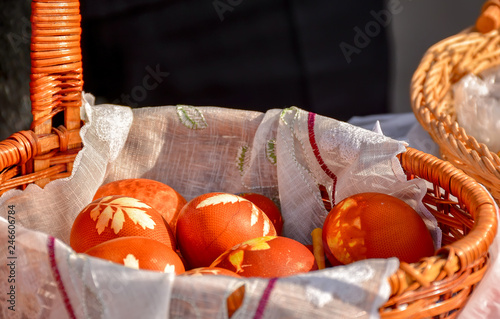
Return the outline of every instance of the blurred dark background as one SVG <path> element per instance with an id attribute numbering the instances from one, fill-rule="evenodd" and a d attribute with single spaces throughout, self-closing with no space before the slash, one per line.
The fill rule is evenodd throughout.
<path id="1" fill-rule="evenodd" d="M 95 95 L 99 104 L 106 102 L 134 107 L 178 104 L 211 105 L 264 111 L 270 108 L 283 108 L 293 105 L 344 121 L 355 115 L 410 112 L 408 90 L 411 76 L 424 52 L 432 44 L 473 24 L 483 2 L 479 0 L 414 1 L 408 0 L 308 1 L 284 0 L 81 0 L 82 22 L 82 41 L 85 90 Z M 30 124 L 29 73 L 30 0 L 0 0 L 0 140 Z"/>
<path id="2" fill-rule="evenodd" d="M 29 95 L 30 55 L 30 45 L 31 27 L 30 22 L 31 4 L 31 0 L 0 0 L 0 140 L 3 140 L 10 135 L 20 130 L 29 129 L 32 120 L 31 113 L 31 103 Z"/>
<path id="3" fill-rule="evenodd" d="M 382 0 L 335 1 L 327 0 L 304 1 L 288 0 L 229 0 L 213 1 L 187 0 L 122 0 L 118 1 L 82 0 L 84 65 L 86 84 L 86 90 L 109 101 L 136 106 L 173 104 L 212 105 L 264 111 L 270 108 L 282 108 L 294 105 L 325 115 L 345 120 L 355 114 L 384 113 L 388 111 L 389 49 L 387 28 L 373 26 L 374 37 L 365 41 L 368 45 L 348 63 L 339 46 L 342 41 L 353 43 L 355 26 L 363 28 L 367 22 L 374 19 L 369 12 L 379 12 L 384 6 Z M 168 73 L 157 86 L 153 78 L 143 83 L 144 78 L 152 69 L 159 73 Z"/>

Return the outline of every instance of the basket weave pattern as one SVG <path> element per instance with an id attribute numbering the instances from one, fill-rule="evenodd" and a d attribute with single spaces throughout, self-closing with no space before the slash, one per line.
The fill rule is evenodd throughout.
<path id="1" fill-rule="evenodd" d="M 72 169 L 72 164 L 81 145 L 79 130 L 81 126 L 80 116 L 81 94 L 83 85 L 80 40 L 81 30 L 80 25 L 81 19 L 78 0 L 48 0 L 40 1 L 34 0 L 32 3 L 31 72 L 30 93 L 33 119 L 30 131 L 22 131 L 14 134 L 0 144 L 0 194 L 10 189 L 32 183 L 43 186 L 51 180 L 69 176 Z M 64 115 L 64 125 L 55 128 L 53 117 L 61 111 Z"/>
<path id="2" fill-rule="evenodd" d="M 442 157 L 467 173 L 488 188 L 497 201 L 500 199 L 500 158 L 497 154 L 489 150 L 487 146 L 478 142 L 474 137 L 469 135 L 457 122 L 453 104 L 452 86 L 466 74 L 478 74 L 487 69 L 500 64 L 500 37 L 497 30 L 483 34 L 471 28 L 463 32 L 439 42 L 427 50 L 413 76 L 410 91 L 412 107 L 415 115 L 420 124 L 428 131 L 434 141 L 439 145 Z"/>
<path id="3" fill-rule="evenodd" d="M 400 268 L 390 278 L 392 292 L 390 298 L 380 310 L 382 318 L 417 318 L 435 316 L 445 317 L 454 316 L 465 304 L 475 285 L 482 279 L 489 262 L 488 250 L 497 231 L 495 203 L 484 189 L 472 178 L 466 175 L 451 164 L 409 147 L 399 158 L 401 164 L 408 177 L 425 179 L 432 185 L 424 199 L 424 204 L 437 219 L 443 234 L 443 247 L 433 256 L 429 256 L 414 264 L 401 263 Z M 29 183 L 35 183 L 42 187 L 51 180 L 69 176 L 76 155 L 82 146 L 79 131 L 81 126 L 80 113 L 82 87 L 83 83 L 80 47 L 80 17 L 78 0 L 32 0 L 32 54 L 31 96 L 33 119 L 32 130 L 15 133 L 0 144 L 0 194 L 10 189 L 26 187 Z M 441 111 L 449 107 L 447 90 L 451 81 L 468 72 L 467 63 L 453 68 L 454 72 L 449 71 L 450 65 L 456 65 L 465 57 L 472 59 L 468 51 L 457 46 L 456 50 L 461 56 L 451 57 L 445 62 L 434 63 L 430 57 L 425 60 L 427 64 L 438 64 L 441 68 L 435 69 L 436 77 L 417 75 L 414 81 L 427 83 L 421 91 L 427 94 L 413 94 L 413 100 L 421 102 L 429 101 L 430 108 L 420 111 L 427 122 L 440 120 Z M 451 125 L 451 117 L 447 116 L 445 124 L 437 125 L 437 132 L 448 133 L 454 129 L 465 138 L 465 133 L 456 126 Z M 495 50 L 484 53 L 484 62 L 479 62 L 473 67 L 478 70 L 485 67 L 494 56 Z M 475 41 L 478 48 L 494 48 L 497 42 L 495 37 L 485 46 L 478 36 Z M 64 113 L 64 124 L 56 127 L 52 117 L 60 112 Z M 463 152 L 474 143 L 473 139 L 465 139 Z M 491 166 L 500 165 L 498 156 L 495 161 Z M 450 139 L 452 145 L 460 144 Z M 436 90 L 439 83 L 443 88 Z M 436 98 L 443 102 L 436 103 Z"/>

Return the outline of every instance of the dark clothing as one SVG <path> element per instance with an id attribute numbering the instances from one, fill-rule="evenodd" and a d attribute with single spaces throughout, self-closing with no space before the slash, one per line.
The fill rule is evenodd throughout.
<path id="1" fill-rule="evenodd" d="M 320 0 L 303 1 L 293 0 L 103 0 L 81 0 L 83 36 L 82 40 L 85 90 L 109 102 L 134 106 L 147 106 L 185 104 L 201 106 L 207 105 L 264 111 L 268 109 L 295 106 L 344 121 L 355 115 L 389 113 L 389 62 L 388 29 L 383 26 L 371 30 L 367 45 L 362 48 L 355 46 L 356 27 L 364 31 L 368 23 L 374 21 L 373 13 L 384 9 L 383 0 L 344 1 Z M 346 58 L 340 43 L 348 44 L 357 51 Z"/>

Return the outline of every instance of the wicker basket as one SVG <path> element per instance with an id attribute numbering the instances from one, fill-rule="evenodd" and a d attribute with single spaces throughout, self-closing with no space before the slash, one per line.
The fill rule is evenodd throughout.
<path id="1" fill-rule="evenodd" d="M 425 205 L 436 217 L 443 232 L 443 246 L 434 256 L 430 256 L 414 264 L 401 263 L 399 270 L 389 278 L 392 292 L 389 301 L 379 310 L 383 318 L 429 317 L 436 316 L 444 317 L 455 316 L 462 309 L 476 285 L 480 282 L 489 264 L 488 250 L 496 234 L 497 224 L 495 203 L 488 194 L 476 181 L 446 162 L 416 150 L 410 148 L 398 158 L 409 179 L 416 178 L 426 179 L 432 185 L 424 199 Z M 15 133 L 8 139 L 0 143 L 0 166 L 2 170 L 0 184 L 1 193 L 14 188 L 23 188 L 30 183 L 35 183 L 43 187 L 49 181 L 70 175 L 75 154 L 81 149 L 79 108 L 81 104 L 82 80 L 82 71 L 80 49 L 80 20 L 78 0 L 53 0 L 37 1 L 32 2 L 32 71 L 31 94 L 33 117 L 32 130 Z M 55 128 L 53 116 L 62 111 L 64 115 L 64 124 Z"/>
<path id="2" fill-rule="evenodd" d="M 500 64 L 500 35 L 498 29 L 488 31 L 495 26 L 499 27 L 500 17 L 500 0 L 489 0 L 483 5 L 482 12 L 476 23 L 477 27 L 471 27 L 434 45 L 427 50 L 415 72 L 411 83 L 410 92 L 412 108 L 416 118 L 440 148 L 442 158 L 449 161 L 487 187 L 497 201 L 500 201 L 500 158 L 497 153 L 490 151 L 486 145 L 479 143 L 458 124 L 453 104 L 452 86 L 466 74 L 478 74 L 487 69 Z"/>
<path id="3" fill-rule="evenodd" d="M 79 130 L 81 126 L 80 116 L 81 94 L 83 85 L 80 40 L 81 29 L 80 25 L 79 0 L 69 0 L 65 1 L 32 1 L 31 76 L 30 89 L 33 119 L 30 131 L 22 131 L 14 134 L 0 144 L 0 194 L 12 188 L 23 187 L 30 182 L 43 186 L 51 180 L 69 176 L 72 169 L 72 164 L 81 145 Z M 55 115 L 62 112 L 64 116 L 64 125 L 57 125 L 53 119 Z"/>

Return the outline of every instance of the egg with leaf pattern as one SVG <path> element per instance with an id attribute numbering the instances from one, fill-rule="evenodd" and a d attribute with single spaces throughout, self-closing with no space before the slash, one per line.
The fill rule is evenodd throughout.
<path id="1" fill-rule="evenodd" d="M 177 253 L 172 250 L 172 248 L 156 240 L 145 237 L 138 237 L 133 236 L 129 237 L 121 237 L 109 240 L 99 244 L 91 248 L 84 253 L 87 255 L 100 258 L 132 268 L 165 272 L 172 272 L 176 274 L 180 274 L 184 273 L 185 269 L 183 264 Z"/>
<path id="2" fill-rule="evenodd" d="M 251 202 L 239 196 L 227 193 L 216 192 L 201 195 L 188 202 L 180 212 L 177 224 L 177 242 L 179 249 L 189 268 L 195 268 L 208 266 L 222 253 L 236 244 L 249 239 L 269 235 L 276 236 L 276 230 L 266 214 Z"/>
<path id="3" fill-rule="evenodd" d="M 433 256 L 435 251 L 432 236 L 424 221 L 414 208 L 401 199 L 392 195 L 374 192 L 364 192 L 351 195 L 339 202 L 328 214 L 324 222 L 322 230 L 322 240 L 326 256 L 332 265 L 349 264 L 361 260 L 372 258 L 386 258 L 397 257 L 400 261 L 408 263 L 415 263 L 426 257 Z"/>
<path id="4" fill-rule="evenodd" d="M 286 237 L 276 236 L 265 236 L 246 241 L 236 245 L 219 256 L 210 266 L 224 268 L 233 271 L 243 277 L 264 277 L 268 278 L 289 276 L 301 273 L 304 273 L 318 269 L 313 253 L 303 244 L 295 240 Z"/>
<path id="5" fill-rule="evenodd" d="M 269 218 L 273 224 L 276 230 L 277 235 L 281 235 L 283 226 L 283 220 L 281 212 L 278 206 L 275 202 L 268 197 L 261 194 L 249 192 L 247 193 L 241 193 L 237 195 L 247 199 L 253 203 L 263 211 Z"/>
<path id="6" fill-rule="evenodd" d="M 70 235 L 70 246 L 77 252 L 84 252 L 92 247 L 109 240 L 120 237 L 136 236 L 147 237 L 158 241 L 176 250 L 175 239 L 171 230 L 160 214 L 153 208 L 147 204 L 135 198 L 115 195 L 116 196 L 108 196 L 94 200 L 83 209 L 74 220 Z"/>
<path id="7" fill-rule="evenodd" d="M 169 225 L 175 236 L 175 226 L 179 212 L 186 203 L 186 199 L 172 187 L 164 183 L 154 180 L 143 178 L 128 178 L 109 182 L 99 187 L 94 196 L 93 200 L 107 196 L 114 195 L 121 195 L 136 198 L 149 205 L 158 211 Z"/>

